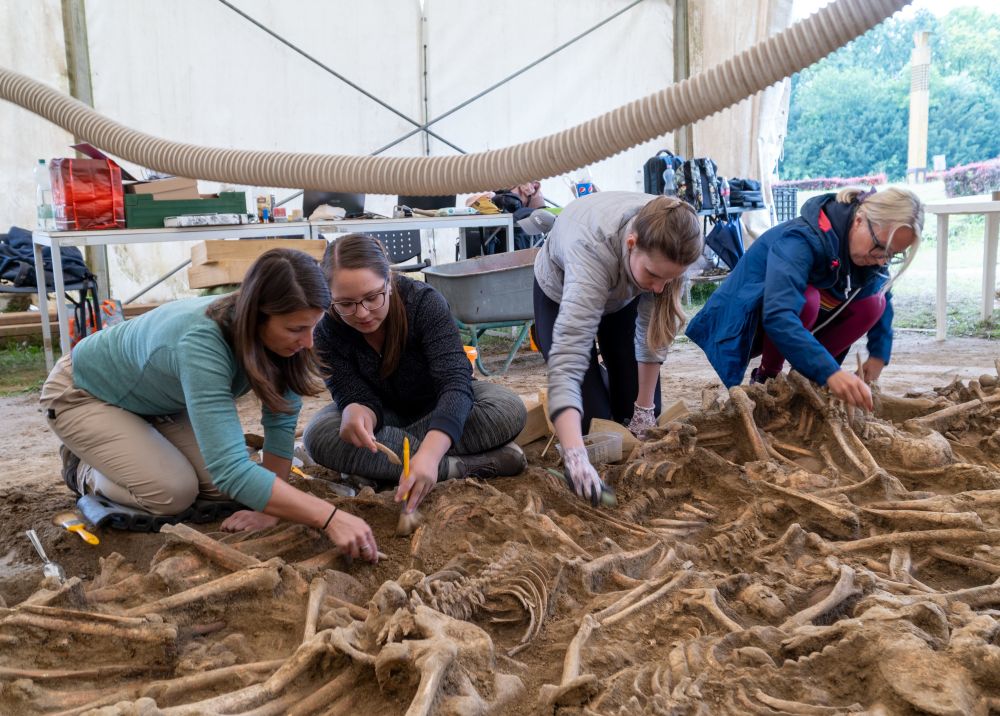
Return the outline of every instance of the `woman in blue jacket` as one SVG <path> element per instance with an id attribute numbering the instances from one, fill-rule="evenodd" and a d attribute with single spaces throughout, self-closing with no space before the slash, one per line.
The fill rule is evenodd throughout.
<path id="1" fill-rule="evenodd" d="M 760 383 L 779 374 L 786 358 L 793 368 L 851 405 L 872 409 L 871 393 L 867 384 L 877 379 L 891 357 L 893 308 L 889 288 L 916 255 L 925 212 L 919 198 L 908 190 L 893 187 L 877 193 L 849 187 L 835 194 L 823 194 L 805 202 L 800 217 L 772 228 L 755 241 L 735 269 L 690 323 L 686 334 L 701 347 L 727 387 L 741 383 L 752 355 L 762 355 L 760 366 L 752 372 L 751 379 Z M 840 362 L 854 341 L 868 333 L 868 354 L 861 377 L 840 367 Z M 889 264 L 901 266 L 891 277 Z"/>

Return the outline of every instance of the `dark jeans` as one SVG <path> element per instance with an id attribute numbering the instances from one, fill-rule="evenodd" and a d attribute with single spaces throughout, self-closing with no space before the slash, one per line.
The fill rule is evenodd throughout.
<path id="1" fill-rule="evenodd" d="M 602 317 L 597 332 L 597 344 L 592 345 L 590 363 L 584 375 L 581 387 L 583 405 L 582 428 L 584 435 L 589 432 L 591 420 L 595 418 L 609 419 L 624 424 L 631 420 L 638 389 L 638 363 L 635 356 L 634 340 L 639 298 L 637 298 L 621 309 Z M 546 361 L 552 348 L 553 329 L 559 310 L 559 304 L 547 297 L 535 280 L 534 285 L 534 306 L 536 341 Z M 659 416 L 661 409 L 661 385 L 658 377 L 654 393 L 654 413 Z M 598 360 L 599 354 L 603 361 L 603 367 Z"/>
<path id="2" fill-rule="evenodd" d="M 474 404 L 466 422 L 461 439 L 446 453 L 451 456 L 479 454 L 502 446 L 513 440 L 523 430 L 526 420 L 526 410 L 523 402 L 514 392 L 505 387 L 480 381 L 473 381 Z M 339 435 L 342 412 L 334 402 L 316 413 L 306 428 L 303 437 L 305 448 L 315 462 L 330 469 L 383 482 L 398 482 L 402 467 L 390 464 L 383 453 L 372 453 L 343 441 Z M 402 456 L 404 436 L 409 438 L 411 452 L 415 453 L 428 430 L 430 419 L 429 414 L 408 424 L 392 411 L 383 409 L 384 425 L 375 435 L 376 439 Z M 447 460 L 442 460 L 439 466 L 439 479 L 445 479 L 448 474 Z"/>

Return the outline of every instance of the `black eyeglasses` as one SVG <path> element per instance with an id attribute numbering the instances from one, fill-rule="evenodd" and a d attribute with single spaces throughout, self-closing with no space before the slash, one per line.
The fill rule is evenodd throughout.
<path id="1" fill-rule="evenodd" d="M 356 313 L 358 306 L 362 306 L 369 312 L 377 310 L 383 307 L 386 300 L 388 289 L 388 280 L 382 291 L 377 293 L 371 294 L 358 301 L 347 300 L 339 301 L 334 301 L 332 304 L 333 309 L 339 316 L 350 316 Z"/>
<path id="2" fill-rule="evenodd" d="M 876 234 L 871 220 L 866 216 L 865 218 L 873 245 L 868 254 L 877 259 L 885 259 L 887 263 L 895 265 L 903 262 L 906 256 L 905 252 L 887 252 L 888 247 L 879 241 Z"/>

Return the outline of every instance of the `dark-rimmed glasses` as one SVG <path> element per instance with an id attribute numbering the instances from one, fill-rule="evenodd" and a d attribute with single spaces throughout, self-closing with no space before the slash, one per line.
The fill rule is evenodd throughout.
<path id="1" fill-rule="evenodd" d="M 892 264 L 902 263 L 905 258 L 905 251 L 901 252 L 887 252 L 888 247 L 879 241 L 872 223 L 870 219 L 866 216 L 865 218 L 873 245 L 868 254 L 877 259 L 884 259 L 887 263 Z"/>
<path id="2" fill-rule="evenodd" d="M 358 306 L 363 306 L 367 311 L 371 312 L 379 309 L 383 307 L 385 303 L 388 290 L 388 280 L 382 291 L 371 294 L 358 301 L 346 300 L 335 301 L 331 304 L 333 309 L 339 316 L 350 316 L 356 313 Z"/>

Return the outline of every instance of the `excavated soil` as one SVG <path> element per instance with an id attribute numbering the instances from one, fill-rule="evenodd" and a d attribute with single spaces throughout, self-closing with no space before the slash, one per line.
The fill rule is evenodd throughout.
<path id="1" fill-rule="evenodd" d="M 797 376 L 727 393 L 719 388 L 696 348 L 680 344 L 663 370 L 665 398 L 684 401 L 690 412 L 648 434 L 626 461 L 601 470 L 617 492 L 618 505 L 597 510 L 568 494 L 557 475 L 557 454 L 540 455 L 544 441 L 528 446 L 529 470 L 518 478 L 442 483 L 421 507 L 425 522 L 411 537 L 394 536 L 398 510 L 387 493 L 337 497 L 321 468 L 297 484 L 369 520 L 385 555 L 377 566 L 342 561 L 318 533 L 285 523 L 263 533 L 227 535 L 210 523 L 147 536 L 102 530 L 97 548 L 50 524 L 51 516 L 72 504 L 58 477 L 58 458 L 33 395 L 3 399 L 4 475 L 0 487 L 0 713 L 587 714 L 987 714 L 1000 708 L 1000 553 L 1000 404 L 995 343 L 960 339 L 943 346 L 913 335 L 901 337 L 873 416 L 848 410 Z M 71 578 L 63 585 L 45 579 L 22 532 L 31 526 Z M 544 384 L 539 358 L 529 354 L 499 381 L 527 394 Z M 241 407 L 248 433 L 260 431 L 250 402 Z M 324 402 L 308 401 L 306 419 Z"/>

